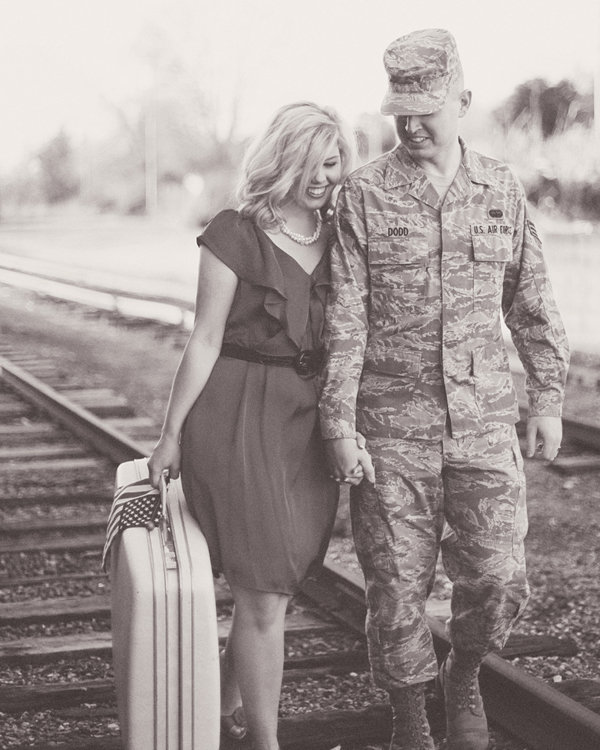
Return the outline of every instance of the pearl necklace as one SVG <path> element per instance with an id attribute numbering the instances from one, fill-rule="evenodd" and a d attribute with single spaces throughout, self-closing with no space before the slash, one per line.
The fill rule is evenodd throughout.
<path id="1" fill-rule="evenodd" d="M 278 225 L 282 233 L 286 235 L 295 242 L 300 245 L 307 246 L 315 243 L 319 239 L 322 228 L 322 218 L 319 211 L 315 211 L 316 219 L 316 228 L 314 234 L 308 237 L 290 230 L 283 218 L 278 220 Z"/>

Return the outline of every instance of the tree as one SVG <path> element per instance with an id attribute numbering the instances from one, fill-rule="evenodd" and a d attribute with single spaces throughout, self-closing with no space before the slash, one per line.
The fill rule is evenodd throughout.
<path id="1" fill-rule="evenodd" d="M 355 134 L 357 145 L 358 156 L 360 163 L 367 161 L 376 157 L 383 153 L 392 149 L 397 144 L 397 136 L 394 128 L 387 119 L 378 114 L 363 113 L 358 117 L 355 129 Z"/>
<path id="2" fill-rule="evenodd" d="M 74 164 L 74 157 L 71 145 L 68 137 L 64 131 L 61 131 L 53 138 L 38 152 L 37 157 L 40 168 L 40 178 L 43 194 L 47 202 L 52 204 L 63 202 L 77 195 L 79 191 L 79 181 Z"/>
<path id="3" fill-rule="evenodd" d="M 572 82 L 565 79 L 554 85 L 549 85 L 543 78 L 530 80 L 518 86 L 513 93 L 494 114 L 495 119 L 507 130 L 512 127 L 539 132 L 544 139 L 564 132 L 578 123 L 589 128 L 593 120 L 593 97 L 591 92 L 581 93 Z"/>

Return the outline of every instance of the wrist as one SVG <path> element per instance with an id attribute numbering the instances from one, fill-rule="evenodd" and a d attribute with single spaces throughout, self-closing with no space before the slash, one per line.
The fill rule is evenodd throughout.
<path id="1" fill-rule="evenodd" d="M 164 429 L 161 433 L 161 440 L 166 441 L 171 441 L 179 444 L 180 432 L 178 429 L 177 431 L 170 429 Z"/>

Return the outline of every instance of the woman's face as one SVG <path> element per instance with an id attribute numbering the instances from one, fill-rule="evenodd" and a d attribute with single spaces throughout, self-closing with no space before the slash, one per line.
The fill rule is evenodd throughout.
<path id="1" fill-rule="evenodd" d="M 335 139 L 326 150 L 307 186 L 304 191 L 295 193 L 294 202 L 299 206 L 312 211 L 321 208 L 329 203 L 334 189 L 340 182 L 342 169 L 341 156 Z"/>

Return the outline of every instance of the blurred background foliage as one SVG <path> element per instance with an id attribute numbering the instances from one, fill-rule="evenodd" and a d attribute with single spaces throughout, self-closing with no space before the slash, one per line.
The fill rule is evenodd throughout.
<path id="1" fill-rule="evenodd" d="M 214 96 L 215 86 L 200 89 L 196 75 L 198 59 L 188 59 L 161 35 L 145 38 L 137 53 L 147 66 L 151 83 L 142 96 L 122 104 L 107 103 L 113 114 L 113 130 L 101 140 L 75 139 L 61 130 L 0 180 L 0 218 L 42 212 L 51 207 L 74 205 L 96 211 L 123 214 L 164 214 L 200 226 L 224 206 L 232 204 L 237 172 L 247 140 L 240 135 L 237 97 Z M 530 201 L 544 212 L 570 219 L 600 220 L 600 145 L 594 123 L 592 90 L 580 90 L 568 79 L 552 85 L 540 78 L 524 82 L 493 112 L 472 112 L 479 137 L 467 141 L 475 147 L 509 162 L 524 182 Z M 391 119 L 367 112 L 352 124 L 356 135 L 361 163 L 393 147 L 396 141 Z"/>
<path id="2" fill-rule="evenodd" d="M 508 161 L 513 164 L 524 183 L 531 202 L 545 212 L 561 214 L 568 218 L 596 220 L 600 219 L 600 145 L 598 129 L 594 129 L 594 104 L 592 90 L 580 92 L 570 80 L 563 80 L 552 86 L 542 79 L 535 79 L 521 84 L 503 104 L 492 113 L 493 121 L 499 128 L 494 135 L 496 142 L 501 141 L 503 154 Z"/>

